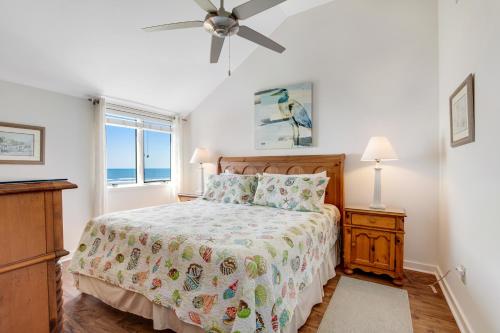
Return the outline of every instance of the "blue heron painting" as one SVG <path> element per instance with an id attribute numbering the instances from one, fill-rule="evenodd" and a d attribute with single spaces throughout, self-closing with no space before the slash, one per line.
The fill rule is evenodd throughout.
<path id="1" fill-rule="evenodd" d="M 256 133 L 255 137 L 257 149 L 281 149 L 312 146 L 312 83 L 303 83 L 300 84 L 265 90 L 255 94 L 255 119 Z"/>

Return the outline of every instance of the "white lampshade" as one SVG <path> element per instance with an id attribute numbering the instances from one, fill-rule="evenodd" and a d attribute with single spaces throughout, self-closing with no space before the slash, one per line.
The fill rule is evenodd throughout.
<path id="1" fill-rule="evenodd" d="M 398 156 L 394 150 L 389 140 L 385 137 L 371 137 L 365 150 L 362 156 L 361 161 L 373 161 L 394 160 L 398 160 Z"/>
<path id="2" fill-rule="evenodd" d="M 195 149 L 190 161 L 191 164 L 196 164 L 205 163 L 209 162 L 209 153 L 207 149 L 203 148 L 197 148 Z"/>

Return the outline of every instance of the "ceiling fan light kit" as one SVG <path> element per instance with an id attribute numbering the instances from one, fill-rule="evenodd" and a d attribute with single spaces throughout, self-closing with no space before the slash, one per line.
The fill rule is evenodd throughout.
<path id="1" fill-rule="evenodd" d="M 287 0 L 252 0 L 234 8 L 231 12 L 226 11 L 224 7 L 224 0 L 221 1 L 219 10 L 210 0 L 194 0 L 200 7 L 208 13 L 203 21 L 190 21 L 173 23 L 154 26 L 143 28 L 143 30 L 149 32 L 204 27 L 203 28 L 212 35 L 210 58 L 210 63 L 218 63 L 224 42 L 226 37 L 237 35 L 264 47 L 279 53 L 283 53 L 286 49 L 284 47 L 265 36 L 246 26 L 240 25 L 239 21 L 249 18 L 286 1 Z"/>

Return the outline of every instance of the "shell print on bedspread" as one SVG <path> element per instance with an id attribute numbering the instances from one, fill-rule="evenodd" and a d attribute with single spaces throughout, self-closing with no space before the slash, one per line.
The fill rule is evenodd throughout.
<path id="1" fill-rule="evenodd" d="M 228 307 L 225 312 L 222 319 L 224 324 L 229 325 L 231 325 L 234 321 L 236 317 L 237 309 L 236 307 Z"/>
<path id="2" fill-rule="evenodd" d="M 90 250 L 88 253 L 88 255 L 89 257 L 94 255 L 97 251 L 101 243 L 101 239 L 100 238 L 96 238 L 94 241 Z"/>
<path id="3" fill-rule="evenodd" d="M 194 297 L 192 301 L 194 308 L 199 309 L 203 308 L 203 312 L 206 314 L 210 313 L 215 303 L 216 305 L 218 298 L 218 296 L 216 295 L 199 295 L 195 297 Z"/>
<path id="4" fill-rule="evenodd" d="M 266 332 L 265 331 L 265 327 L 263 319 L 260 313 L 258 312 L 256 312 L 256 328 L 255 332 L 258 333 Z"/>
<path id="5" fill-rule="evenodd" d="M 228 287 L 229 288 L 225 290 L 223 294 L 223 299 L 225 299 L 225 300 L 233 298 L 235 296 L 238 286 L 238 284 L 239 280 L 236 280 L 235 282 Z"/>
<path id="6" fill-rule="evenodd" d="M 152 269 L 152 273 L 156 273 L 159 269 L 161 261 L 163 257 L 160 257 L 156 262 Z"/>
<path id="7" fill-rule="evenodd" d="M 179 290 L 175 290 L 172 295 L 172 299 L 175 305 L 178 307 L 181 305 L 182 299 L 180 295 L 180 294 Z"/>
<path id="8" fill-rule="evenodd" d="M 255 303 L 257 307 L 259 307 L 264 306 L 267 302 L 268 297 L 266 289 L 263 285 L 257 285 L 257 287 L 255 289 Z"/>
<path id="9" fill-rule="evenodd" d="M 111 270 L 112 264 L 110 261 L 107 261 L 104 266 L 104 270 L 102 271 L 107 272 L 110 268 Z"/>
<path id="10" fill-rule="evenodd" d="M 83 243 L 79 245 L 78 250 L 79 252 L 83 252 L 87 249 L 87 245 Z"/>
<path id="11" fill-rule="evenodd" d="M 157 288 L 161 288 L 162 284 L 162 283 L 161 279 L 157 278 L 154 278 L 152 281 L 151 291 L 152 290 L 156 290 Z"/>
<path id="12" fill-rule="evenodd" d="M 174 279 L 174 281 L 178 279 L 180 274 L 178 270 L 174 268 L 173 268 L 169 270 L 168 275 L 173 281 Z"/>
<path id="13" fill-rule="evenodd" d="M 197 313 L 193 312 L 189 312 L 189 317 L 193 323 L 198 324 L 196 325 L 201 325 L 201 321 L 200 317 Z"/>
<path id="14" fill-rule="evenodd" d="M 192 247 L 191 246 L 187 246 L 184 250 L 182 254 L 182 258 L 187 261 L 190 261 L 193 257 L 194 251 Z"/>
<path id="15" fill-rule="evenodd" d="M 145 247 L 148 242 L 148 238 L 150 236 L 146 233 L 144 232 L 139 235 L 139 242 Z"/>
<path id="16" fill-rule="evenodd" d="M 272 328 L 274 332 L 277 332 L 279 328 L 278 315 L 277 317 L 276 308 L 276 304 L 274 304 L 271 312 L 271 316 Z"/>
<path id="17" fill-rule="evenodd" d="M 258 255 L 257 255 L 253 257 L 247 257 L 245 260 L 245 268 L 246 272 L 249 277 L 254 279 L 265 274 L 267 271 L 267 263 L 263 257 Z"/>
<path id="18" fill-rule="evenodd" d="M 108 252 L 106 256 L 106 257 L 110 257 L 111 256 L 113 251 L 115 247 L 115 244 L 113 244 L 113 245 L 109 251 Z"/>
<path id="19" fill-rule="evenodd" d="M 220 265 L 220 270 L 223 275 L 229 275 L 233 273 L 237 270 L 237 262 L 235 257 L 231 256 L 224 259 L 222 263 Z"/>
<path id="20" fill-rule="evenodd" d="M 116 232 L 114 230 L 110 230 L 108 237 L 108 241 L 111 242 L 113 242 L 116 236 Z"/>
<path id="21" fill-rule="evenodd" d="M 292 259 L 290 263 L 291 263 L 291 267 L 294 272 L 297 272 L 300 266 L 300 258 L 301 257 L 297 256 L 293 259 Z"/>
<path id="22" fill-rule="evenodd" d="M 161 250 L 162 246 L 162 240 L 158 240 L 156 241 L 152 244 L 151 249 L 153 254 L 156 254 Z"/>
<path id="23" fill-rule="evenodd" d="M 273 264 L 272 266 L 273 284 L 275 285 L 279 285 L 281 282 L 281 273 L 277 267 Z"/>
<path id="24" fill-rule="evenodd" d="M 205 262 L 210 263 L 212 255 L 213 250 L 210 247 L 203 245 L 199 247 L 199 253 L 202 258 Z"/>
<path id="25" fill-rule="evenodd" d="M 115 258 L 115 260 L 119 263 L 123 263 L 125 258 L 123 254 L 119 253 L 118 253 Z"/>
<path id="26" fill-rule="evenodd" d="M 130 259 L 127 266 L 127 270 L 132 270 L 136 268 L 138 264 L 141 253 L 141 250 L 137 248 L 134 248 L 130 256 Z"/>
<path id="27" fill-rule="evenodd" d="M 283 310 L 279 318 L 280 326 L 283 327 L 287 324 L 290 318 L 290 314 L 288 310 L 284 309 L 286 310 Z"/>
<path id="28" fill-rule="evenodd" d="M 294 244 L 292 240 L 287 236 L 283 236 L 283 240 L 287 243 L 290 248 L 293 248 L 294 246 Z"/>
<path id="29" fill-rule="evenodd" d="M 251 313 L 251 310 L 246 302 L 242 300 L 240 300 L 237 315 L 238 317 L 244 319 L 249 317 Z"/>
<path id="30" fill-rule="evenodd" d="M 133 274 L 132 278 L 132 282 L 135 284 L 140 284 L 138 285 L 143 286 L 144 283 L 147 279 L 149 275 L 149 271 L 144 271 L 146 272 L 140 272 Z"/>
<path id="31" fill-rule="evenodd" d="M 200 280 L 203 270 L 202 266 L 197 264 L 191 264 L 188 269 L 186 273 L 186 278 L 184 282 L 184 287 L 183 285 L 184 290 L 189 291 L 195 290 L 199 288 L 200 284 Z"/>

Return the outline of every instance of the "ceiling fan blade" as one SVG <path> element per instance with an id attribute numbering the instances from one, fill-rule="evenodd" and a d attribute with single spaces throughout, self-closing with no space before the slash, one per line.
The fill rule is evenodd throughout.
<path id="1" fill-rule="evenodd" d="M 211 13 L 216 12 L 218 11 L 217 6 L 216 8 L 210 0 L 194 0 L 201 8 L 207 12 Z"/>
<path id="2" fill-rule="evenodd" d="M 287 0 L 252 0 L 234 8 L 232 12 L 234 16 L 241 20 L 246 19 L 260 13 L 277 5 Z"/>
<path id="3" fill-rule="evenodd" d="M 238 36 L 242 37 L 262 46 L 272 50 L 279 53 L 283 53 L 286 49 L 284 47 L 265 36 L 246 26 L 239 26 Z"/>
<path id="4" fill-rule="evenodd" d="M 225 39 L 224 38 L 220 38 L 216 36 L 212 36 L 211 50 L 210 55 L 210 63 L 218 63 L 219 58 L 224 44 Z"/>
<path id="5" fill-rule="evenodd" d="M 202 27 L 204 22 L 202 21 L 185 21 L 187 22 L 182 22 L 172 23 L 154 26 L 148 27 L 143 28 L 144 31 L 149 32 L 160 31 L 171 30 L 182 29 L 191 28 Z"/>

